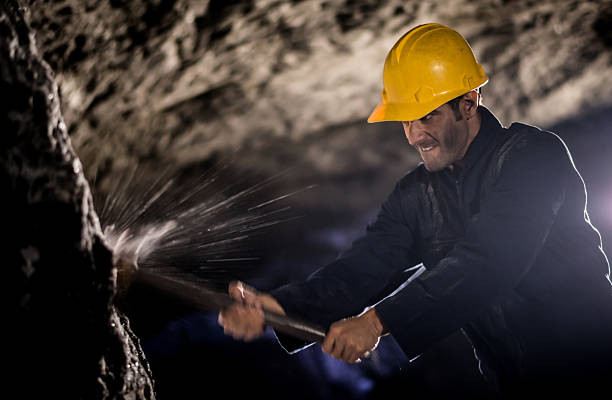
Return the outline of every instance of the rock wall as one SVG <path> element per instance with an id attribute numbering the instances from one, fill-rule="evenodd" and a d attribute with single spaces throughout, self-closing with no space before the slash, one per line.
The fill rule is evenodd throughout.
<path id="1" fill-rule="evenodd" d="M 4 261 L 3 291 L 8 295 L 8 318 L 3 322 L 4 331 L 9 337 L 6 343 L 4 363 L 8 374 L 4 378 L 4 392 L 16 398 L 100 399 L 105 398 L 153 399 L 154 395 L 151 375 L 137 338 L 132 333 L 127 319 L 118 313 L 112 303 L 115 281 L 111 253 L 104 243 L 81 162 L 74 153 L 60 109 L 60 96 L 53 72 L 38 52 L 33 33 L 24 20 L 24 10 L 17 1 L 7 0 L 0 3 L 0 188 L 1 235 Z"/>

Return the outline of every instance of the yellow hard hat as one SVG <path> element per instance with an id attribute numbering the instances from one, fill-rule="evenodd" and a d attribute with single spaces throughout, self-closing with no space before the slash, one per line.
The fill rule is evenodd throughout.
<path id="1" fill-rule="evenodd" d="M 440 24 L 431 23 L 418 26 L 405 34 L 398 40 L 389 52 L 386 58 L 383 71 L 383 84 L 382 101 L 369 116 L 368 122 L 393 121 L 412 121 L 423 117 L 433 110 L 456 97 L 482 86 L 489 81 L 482 67 L 476 60 L 471 48 L 465 39 L 456 31 Z"/>

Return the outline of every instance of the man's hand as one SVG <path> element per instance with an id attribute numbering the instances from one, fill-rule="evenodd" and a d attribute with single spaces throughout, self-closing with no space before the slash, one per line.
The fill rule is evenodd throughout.
<path id="1" fill-rule="evenodd" d="M 351 363 L 360 362 L 362 358 L 366 358 L 377 347 L 380 337 L 385 334 L 384 327 L 374 308 L 359 316 L 345 319 L 336 322 L 331 325 L 323 344 L 322 348 L 324 352 L 335 358 Z"/>
<path id="2" fill-rule="evenodd" d="M 219 324 L 224 327 L 224 333 L 231 336 L 235 339 L 249 341 L 259 338 L 263 334 L 265 327 L 263 310 L 266 309 L 284 315 L 286 314 L 278 302 L 271 296 L 267 294 L 258 292 L 253 288 L 248 286 L 241 282 L 235 281 L 230 283 L 229 288 L 229 295 L 236 300 L 236 303 L 224 309 L 219 313 L 218 320 Z"/>

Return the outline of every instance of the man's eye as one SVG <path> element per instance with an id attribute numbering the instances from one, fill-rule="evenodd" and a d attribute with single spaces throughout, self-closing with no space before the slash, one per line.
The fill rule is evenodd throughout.
<path id="1" fill-rule="evenodd" d="M 432 118 L 432 114 L 430 114 L 432 113 L 428 114 L 421 118 L 422 121 L 427 121 L 431 119 Z"/>

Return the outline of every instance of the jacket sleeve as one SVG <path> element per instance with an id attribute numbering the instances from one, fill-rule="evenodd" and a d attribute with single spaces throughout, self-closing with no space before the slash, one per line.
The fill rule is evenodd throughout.
<path id="1" fill-rule="evenodd" d="M 288 284 L 270 292 L 288 314 L 320 325 L 326 328 L 332 323 L 343 318 L 359 314 L 368 306 L 374 303 L 376 298 L 387 288 L 390 278 L 416 263 L 416 258 L 413 253 L 413 234 L 410 228 L 410 216 L 403 212 L 408 209 L 414 213 L 416 205 L 412 203 L 417 198 L 408 195 L 401 180 L 381 207 L 375 222 L 369 225 L 364 236 L 353 243 L 351 248 L 334 261 L 316 271 L 303 282 Z M 289 351 L 307 344 L 292 342 L 285 337 L 277 334 L 284 348 Z"/>
<path id="2" fill-rule="evenodd" d="M 532 131 L 525 134 L 518 133 L 507 151 L 501 151 L 502 156 L 497 160 L 498 174 L 485 198 L 481 200 L 480 212 L 472 216 L 468 224 L 465 235 L 440 262 L 394 296 L 386 299 L 376 306 L 377 313 L 410 359 L 418 356 L 429 346 L 462 327 L 501 295 L 515 287 L 532 266 L 545 241 L 557 214 L 564 200 L 571 164 L 565 145 L 559 138 L 548 132 Z"/>

